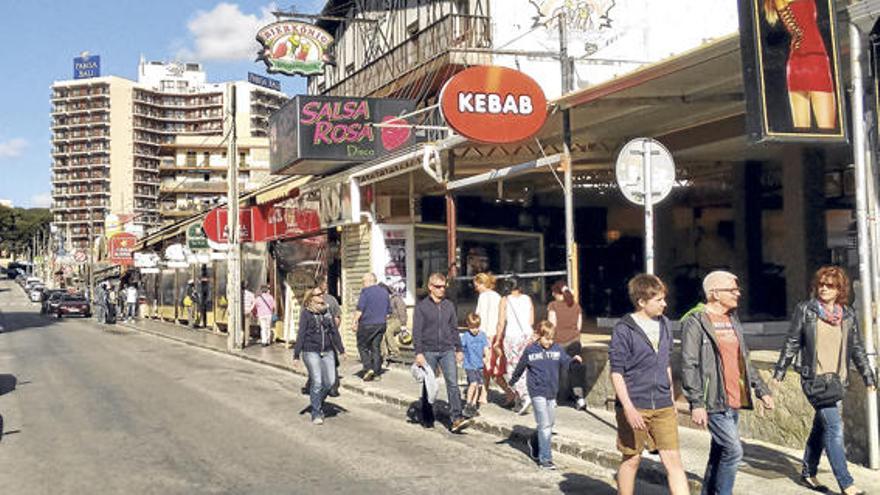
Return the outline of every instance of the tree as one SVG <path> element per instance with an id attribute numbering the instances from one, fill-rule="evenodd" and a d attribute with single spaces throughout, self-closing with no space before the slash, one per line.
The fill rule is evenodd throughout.
<path id="1" fill-rule="evenodd" d="M 27 249 L 34 234 L 39 230 L 48 231 L 52 218 L 51 210 L 43 208 L 10 208 L 0 205 L 0 250 L 20 253 Z"/>

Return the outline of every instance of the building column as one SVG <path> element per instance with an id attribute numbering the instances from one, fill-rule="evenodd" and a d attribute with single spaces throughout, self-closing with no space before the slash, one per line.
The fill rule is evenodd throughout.
<path id="1" fill-rule="evenodd" d="M 812 274 L 826 261 L 827 239 L 825 213 L 824 180 L 825 156 L 821 150 L 792 146 L 786 149 L 782 163 L 783 187 L 783 201 L 785 225 L 784 235 L 787 252 L 787 262 L 785 267 L 786 289 L 786 305 L 789 315 L 798 301 L 807 297 Z"/>
<path id="2" fill-rule="evenodd" d="M 762 309 L 758 302 L 763 300 L 762 265 L 763 265 L 761 185 L 762 162 L 748 161 L 741 164 L 733 164 L 732 169 L 733 186 L 731 206 L 733 211 L 734 233 L 734 248 L 733 271 L 739 278 L 740 286 L 746 291 L 740 305 L 740 314 L 748 316 Z"/>

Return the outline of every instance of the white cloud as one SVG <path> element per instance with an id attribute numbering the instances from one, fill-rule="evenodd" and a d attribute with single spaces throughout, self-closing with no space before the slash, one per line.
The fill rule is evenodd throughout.
<path id="1" fill-rule="evenodd" d="M 28 144 L 27 140 L 20 138 L 15 138 L 4 141 L 0 141 L 0 158 L 14 158 L 20 156 Z"/>
<path id="2" fill-rule="evenodd" d="M 274 3 L 261 7 L 259 15 L 243 13 L 238 4 L 222 2 L 209 11 L 198 11 L 187 25 L 193 46 L 188 46 L 178 50 L 177 57 L 185 60 L 208 61 L 212 60 L 227 61 L 252 60 L 259 47 L 255 39 L 257 31 L 262 27 L 275 21 L 271 12 L 277 9 Z"/>
<path id="3" fill-rule="evenodd" d="M 52 206 L 52 195 L 48 191 L 43 193 L 39 193 L 34 195 L 29 198 L 29 203 L 30 207 L 43 208 L 48 208 Z"/>

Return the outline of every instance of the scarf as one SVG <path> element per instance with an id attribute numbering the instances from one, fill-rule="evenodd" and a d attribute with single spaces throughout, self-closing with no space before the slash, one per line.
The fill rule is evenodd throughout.
<path id="1" fill-rule="evenodd" d="M 306 309 L 310 312 L 314 314 L 322 314 L 327 311 L 328 305 L 324 301 L 316 302 L 312 298 L 306 306 Z"/>
<path id="2" fill-rule="evenodd" d="M 843 311 L 842 306 L 838 304 L 834 304 L 829 314 L 825 306 L 822 302 L 818 302 L 818 309 L 819 307 L 818 315 L 820 319 L 833 326 L 840 326 L 843 316 Z"/>

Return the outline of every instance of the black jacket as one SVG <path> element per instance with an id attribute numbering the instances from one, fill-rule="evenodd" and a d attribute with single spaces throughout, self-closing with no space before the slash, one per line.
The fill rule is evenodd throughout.
<path id="1" fill-rule="evenodd" d="M 294 359 L 299 359 L 301 352 L 326 352 L 334 350 L 338 353 L 345 353 L 341 337 L 330 312 L 314 313 L 304 308 L 302 308 L 300 316 L 296 343 L 294 349 Z"/>
<path id="2" fill-rule="evenodd" d="M 618 321 L 613 330 L 609 352 L 610 372 L 620 374 L 624 379 L 629 397 L 635 407 L 642 409 L 659 409 L 673 406 L 668 370 L 670 363 L 670 353 L 673 345 L 673 341 L 667 318 L 661 316 L 660 325 L 660 339 L 657 352 L 653 347 L 645 333 L 631 315 L 627 315 Z"/>
<path id="3" fill-rule="evenodd" d="M 709 413 L 722 412 L 727 409 L 727 395 L 724 388 L 722 361 L 720 357 L 720 350 L 714 334 L 714 328 L 704 309 L 695 312 L 682 320 L 682 388 L 692 410 L 698 408 L 705 408 Z M 740 321 L 733 313 L 730 317 L 740 345 L 740 363 L 741 379 L 745 385 L 745 394 L 742 398 L 742 409 L 753 409 L 752 389 L 758 399 L 771 393 L 751 364 Z"/>
<path id="4" fill-rule="evenodd" d="M 793 314 L 789 331 L 775 368 L 774 379 L 783 380 L 787 369 L 797 359 L 794 367 L 804 379 L 811 379 L 815 377 L 816 367 L 816 340 L 817 324 L 819 316 L 819 303 L 814 299 L 797 304 Z M 875 385 L 875 377 L 869 363 L 861 338 L 856 313 L 849 307 L 845 305 L 841 325 L 844 335 L 844 342 L 846 353 L 846 360 L 840 365 L 849 367 L 849 363 L 854 363 L 867 386 Z"/>
<path id="5" fill-rule="evenodd" d="M 413 338 L 414 350 L 417 355 L 426 352 L 442 352 L 454 350 L 461 351 L 461 342 L 457 326 L 457 315 L 455 305 L 448 298 L 436 303 L 428 295 L 415 306 L 413 317 Z"/>

